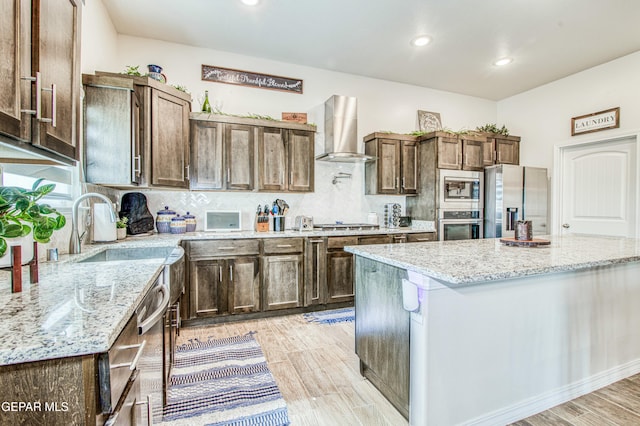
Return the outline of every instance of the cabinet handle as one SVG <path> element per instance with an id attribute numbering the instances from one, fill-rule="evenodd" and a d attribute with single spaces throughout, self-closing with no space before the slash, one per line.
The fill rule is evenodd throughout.
<path id="1" fill-rule="evenodd" d="M 279 244 L 278 243 L 277 248 L 290 248 L 294 246 L 290 244 L 289 244 Z"/>
<path id="2" fill-rule="evenodd" d="M 137 175 L 141 173 L 141 158 L 139 155 L 134 157 L 134 175 Z"/>
<path id="3" fill-rule="evenodd" d="M 395 188 L 398 189 L 399 189 L 400 182 L 400 178 L 398 177 L 396 177 L 396 183 Z"/>
<path id="4" fill-rule="evenodd" d="M 138 348 L 135 356 L 130 363 L 124 363 L 112 364 L 109 368 L 117 368 L 128 367 L 131 372 L 136 369 L 138 363 L 143 351 L 146 344 L 146 339 L 140 344 L 122 346 L 121 349 L 125 349 Z"/>
<path id="5" fill-rule="evenodd" d="M 416 238 L 418 239 L 414 239 L 418 242 L 424 242 L 431 241 L 431 239 L 427 238 Z"/>
<path id="6" fill-rule="evenodd" d="M 293 181 L 293 174 L 292 170 L 289 174 L 289 185 L 292 185 Z"/>
<path id="7" fill-rule="evenodd" d="M 404 190 L 405 186 L 405 177 L 402 177 L 402 187 Z"/>
<path id="8" fill-rule="evenodd" d="M 233 265 L 229 265 L 230 281 L 233 282 Z"/>
<path id="9" fill-rule="evenodd" d="M 310 239 L 309 242 L 312 243 L 322 243 L 323 240 L 321 239 L 314 240 Z"/>
<path id="10" fill-rule="evenodd" d="M 26 113 L 31 115 L 35 115 L 36 120 L 41 120 L 41 81 L 40 72 L 36 72 L 35 77 L 27 76 L 29 77 L 21 77 L 22 81 L 23 80 L 35 82 L 36 90 L 36 96 L 35 109 L 32 110 L 26 109 L 21 110 L 22 113 Z"/>
<path id="11" fill-rule="evenodd" d="M 232 250 L 235 248 L 233 247 L 218 247 L 218 250 Z"/>
<path id="12" fill-rule="evenodd" d="M 57 123 L 57 111 L 56 113 L 57 105 L 57 100 L 56 102 L 57 94 L 56 85 L 52 83 L 51 88 L 43 88 L 40 90 L 44 91 L 51 92 L 51 118 L 40 118 L 39 121 L 46 123 L 51 123 L 51 126 L 55 128 Z"/>
<path id="13" fill-rule="evenodd" d="M 498 151 L 497 154 L 497 162 L 499 163 L 501 162 L 501 158 L 500 151 Z"/>
<path id="14" fill-rule="evenodd" d="M 227 170 L 227 183 L 231 182 L 230 181 L 230 167 L 228 167 Z"/>
<path id="15" fill-rule="evenodd" d="M 190 165 L 186 165 L 185 167 L 186 173 L 186 179 L 189 180 L 190 178 Z"/>
<path id="16" fill-rule="evenodd" d="M 219 269 L 219 281 L 221 284 L 222 280 L 222 266 L 220 266 Z"/>

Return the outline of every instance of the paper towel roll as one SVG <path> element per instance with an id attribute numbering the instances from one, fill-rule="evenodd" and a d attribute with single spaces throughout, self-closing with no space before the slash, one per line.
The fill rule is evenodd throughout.
<path id="1" fill-rule="evenodd" d="M 102 242 L 117 241 L 116 223 L 111 222 L 110 209 L 112 207 L 105 203 L 93 203 L 93 241 L 98 242 Z"/>

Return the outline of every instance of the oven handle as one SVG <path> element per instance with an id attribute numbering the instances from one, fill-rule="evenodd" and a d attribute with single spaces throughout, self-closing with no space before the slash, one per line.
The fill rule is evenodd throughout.
<path id="1" fill-rule="evenodd" d="M 165 284 L 157 287 L 157 291 L 161 293 L 163 298 L 161 303 L 159 307 L 141 323 L 138 324 L 138 331 L 139 335 L 143 335 L 150 329 L 161 319 L 163 315 L 166 311 L 169 305 L 170 299 L 170 294 Z"/>

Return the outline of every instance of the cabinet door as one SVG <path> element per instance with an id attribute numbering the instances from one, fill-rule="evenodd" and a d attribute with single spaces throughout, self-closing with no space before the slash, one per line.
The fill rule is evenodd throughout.
<path id="1" fill-rule="evenodd" d="M 79 104 L 80 61 L 78 48 L 79 42 L 80 0 L 61 0 L 57 1 L 33 0 L 33 21 L 31 46 L 32 50 L 32 75 L 40 72 L 42 92 L 38 94 L 35 86 L 32 96 L 34 108 L 39 99 L 42 117 L 38 123 L 36 133 L 32 136 L 34 144 L 73 159 L 78 159 L 77 137 Z"/>
<path id="2" fill-rule="evenodd" d="M 288 191 L 313 192 L 314 188 L 314 132 L 295 130 L 289 130 L 287 134 L 288 158 L 288 167 L 289 171 L 288 182 Z"/>
<path id="3" fill-rule="evenodd" d="M 229 278 L 228 295 L 230 310 L 232 314 L 238 313 L 255 312 L 260 311 L 260 288 L 259 257 L 238 257 L 227 261 L 227 269 Z"/>
<path id="4" fill-rule="evenodd" d="M 401 192 L 405 194 L 416 194 L 418 185 L 417 144 L 416 142 L 408 141 L 401 141 Z"/>
<path id="5" fill-rule="evenodd" d="M 378 194 L 396 194 L 400 193 L 400 146 L 399 142 L 394 140 L 380 139 L 378 142 Z"/>
<path id="6" fill-rule="evenodd" d="M 496 164 L 506 164 L 519 165 L 519 142 L 517 141 L 508 140 L 496 138 Z"/>
<path id="7" fill-rule="evenodd" d="M 258 161 L 258 189 L 268 191 L 282 191 L 286 190 L 287 161 L 287 154 L 286 143 L 283 130 L 276 128 L 267 128 L 261 127 L 257 129 Z"/>
<path id="8" fill-rule="evenodd" d="M 483 141 L 466 139 L 462 139 L 462 151 L 463 155 L 462 168 L 463 170 L 480 171 L 484 170 L 483 161 L 484 156 L 483 147 Z"/>
<path id="9" fill-rule="evenodd" d="M 227 176 L 226 174 L 227 189 L 248 190 L 252 190 L 254 186 L 253 181 L 254 149 L 254 128 L 247 125 L 233 125 L 227 124 L 225 127 L 225 143 Z"/>
<path id="10" fill-rule="evenodd" d="M 190 189 L 206 189 L 215 190 L 224 189 L 224 179 L 223 142 L 222 133 L 223 125 L 215 122 L 198 120 L 191 120 L 191 152 Z"/>
<path id="11" fill-rule="evenodd" d="M 187 166 L 188 168 L 189 114 L 190 106 L 183 100 L 157 90 L 152 90 L 151 99 L 151 185 L 157 185 L 184 188 L 188 187 Z"/>
<path id="12" fill-rule="evenodd" d="M 326 248 L 323 238 L 309 238 L 306 243 L 304 275 L 305 283 L 305 287 L 304 306 L 307 306 L 326 303 Z"/>
<path id="13" fill-rule="evenodd" d="M 488 138 L 483 144 L 483 166 L 490 166 L 495 164 L 496 155 L 495 150 L 495 138 Z"/>
<path id="14" fill-rule="evenodd" d="M 354 297 L 353 282 L 353 255 L 343 251 L 336 251 L 327 254 L 327 303 L 348 302 L 352 302 Z"/>
<path id="15" fill-rule="evenodd" d="M 438 137 L 438 145 L 437 149 L 438 153 L 438 168 L 458 170 L 462 168 L 462 144 L 457 138 L 451 137 Z"/>
<path id="16" fill-rule="evenodd" d="M 128 185 L 139 183 L 141 162 L 139 148 L 138 131 L 139 103 L 132 87 L 127 88 L 92 84 L 84 84 L 84 130 L 86 181 L 92 183 L 110 185 Z"/>
<path id="17" fill-rule="evenodd" d="M 303 295 L 302 254 L 292 254 L 290 255 L 268 256 L 263 256 L 263 276 L 264 290 L 265 310 L 273 310 L 299 307 L 303 305 Z"/>
<path id="18" fill-rule="evenodd" d="M 201 317 L 212 316 L 227 313 L 227 289 L 225 277 L 227 273 L 225 260 L 199 260 L 197 261 L 190 261 L 190 281 L 189 285 L 190 289 L 190 317 Z"/>
<path id="19" fill-rule="evenodd" d="M 1 0 L 0 4 L 3 11 L 0 15 L 0 28 L 2 28 L 2 36 L 0 40 L 0 57 L 3 63 L 0 67 L 0 132 L 22 140 L 30 140 L 30 129 L 28 116 L 21 112 L 22 109 L 30 109 L 31 102 L 30 98 L 32 83 L 21 78 L 31 76 L 30 55 L 29 47 L 30 43 L 30 29 L 31 23 L 30 2 L 23 0 Z"/>

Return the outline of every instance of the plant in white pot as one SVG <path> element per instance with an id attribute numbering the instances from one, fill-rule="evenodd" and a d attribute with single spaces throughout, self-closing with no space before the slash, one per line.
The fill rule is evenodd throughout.
<path id="1" fill-rule="evenodd" d="M 30 189 L 8 186 L 0 186 L 0 266 L 11 266 L 11 258 L 8 248 L 15 245 L 23 245 L 23 263 L 27 263 L 33 257 L 32 240 L 43 243 L 48 243 L 53 232 L 64 227 L 66 220 L 65 216 L 47 204 L 37 202 L 55 189 L 55 184 L 40 185 L 44 179 L 38 179 Z"/>

